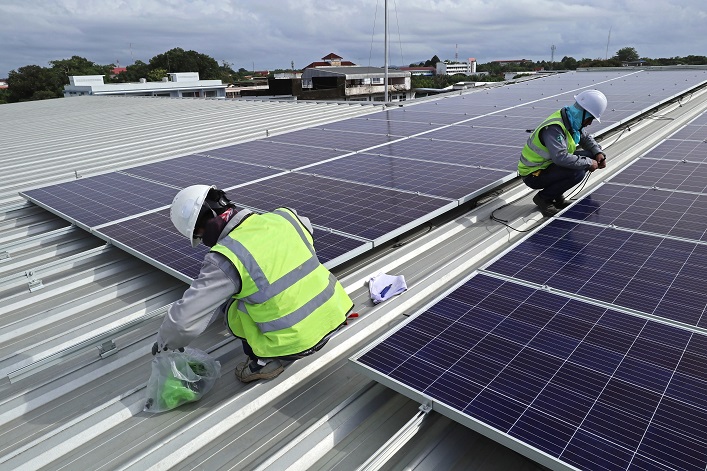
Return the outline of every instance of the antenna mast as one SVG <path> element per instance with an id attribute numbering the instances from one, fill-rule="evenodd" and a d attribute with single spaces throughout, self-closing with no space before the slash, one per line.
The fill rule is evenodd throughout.
<path id="1" fill-rule="evenodd" d="M 385 26 L 384 31 L 384 61 L 385 65 L 384 70 L 384 103 L 388 103 L 389 99 L 388 88 L 388 2 L 389 1 L 385 0 L 384 4 L 384 8 L 385 12 L 384 19 Z"/>
<path id="2" fill-rule="evenodd" d="M 610 38 L 612 26 L 610 26 L 609 32 L 608 34 L 606 50 L 605 60 L 609 59 L 608 58 L 608 51 Z"/>

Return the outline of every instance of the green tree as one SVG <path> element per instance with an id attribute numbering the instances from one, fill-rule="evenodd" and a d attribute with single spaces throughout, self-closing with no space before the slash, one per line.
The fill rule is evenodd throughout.
<path id="1" fill-rule="evenodd" d="M 154 82 L 158 82 L 162 81 L 163 78 L 168 76 L 167 72 L 165 69 L 161 68 L 156 68 L 149 71 L 146 78 L 150 81 Z"/>
<path id="2" fill-rule="evenodd" d="M 10 103 L 49 98 L 55 98 L 63 96 L 63 83 L 60 76 L 50 69 L 35 65 L 29 65 L 10 71 L 7 82 L 8 86 L 7 101 Z"/>
<path id="3" fill-rule="evenodd" d="M 436 67 L 436 65 L 438 62 L 442 62 L 437 55 L 434 55 L 431 59 L 425 62 L 423 66 L 426 67 Z"/>
<path id="4" fill-rule="evenodd" d="M 217 61 L 210 56 L 193 51 L 185 51 L 180 48 L 175 48 L 158 55 L 149 60 L 150 69 L 162 68 L 170 72 L 199 72 L 200 79 L 207 80 L 219 79 L 221 76 L 221 71 Z"/>
<path id="5" fill-rule="evenodd" d="M 135 60 L 134 64 L 126 66 L 126 71 L 119 73 L 116 78 L 120 82 L 138 82 L 142 78 L 147 79 L 149 73 L 151 69 L 149 65 L 139 60 Z"/>
<path id="6" fill-rule="evenodd" d="M 577 68 L 577 60 L 572 57 L 566 56 L 565 55 L 560 62 L 561 66 L 562 69 L 571 70 L 576 70 Z"/>
<path id="7" fill-rule="evenodd" d="M 617 59 L 622 62 L 628 62 L 635 61 L 639 60 L 639 55 L 635 48 L 631 47 L 625 47 L 620 49 L 616 53 L 614 59 Z"/>
<path id="8" fill-rule="evenodd" d="M 63 84 L 69 84 L 69 76 L 94 75 L 100 75 L 109 76 L 111 73 L 114 66 L 113 64 L 107 65 L 100 65 L 79 56 L 73 56 L 69 59 L 49 61 L 51 67 L 62 79 Z"/>

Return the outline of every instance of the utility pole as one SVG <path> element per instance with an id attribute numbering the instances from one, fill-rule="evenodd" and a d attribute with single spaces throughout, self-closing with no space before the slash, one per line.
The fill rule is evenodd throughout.
<path id="1" fill-rule="evenodd" d="M 388 2 L 389 1 L 385 0 L 384 5 L 385 14 L 384 17 L 384 21 L 385 25 L 384 30 L 384 95 L 384 103 L 388 103 L 389 99 L 388 88 Z"/>
<path id="2" fill-rule="evenodd" d="M 551 64 L 554 64 L 554 56 L 556 48 L 555 44 L 554 46 L 553 44 L 551 47 Z M 554 70 L 554 65 L 553 68 Z"/>

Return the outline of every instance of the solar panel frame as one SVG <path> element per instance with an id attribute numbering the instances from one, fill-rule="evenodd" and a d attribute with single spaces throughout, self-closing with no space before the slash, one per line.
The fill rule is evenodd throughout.
<path id="1" fill-rule="evenodd" d="M 707 416 L 707 399 L 690 391 L 707 383 L 707 373 L 694 367 L 707 359 L 707 336 L 602 307 L 587 305 L 581 301 L 475 272 L 418 310 L 385 335 L 350 358 L 354 367 L 377 381 L 526 456 L 551 469 L 628 469 L 637 455 L 641 464 L 651 463 L 655 466 L 675 466 L 680 459 L 680 469 L 703 469 L 707 460 L 707 434 L 697 418 Z M 659 437 L 678 434 L 695 450 L 674 448 L 670 459 L 661 453 Z"/>
<path id="2" fill-rule="evenodd" d="M 198 154 L 239 162 L 249 163 L 286 170 L 290 170 L 344 155 L 349 152 L 336 149 L 287 143 L 276 142 L 271 138 L 267 138 L 201 152 Z M 254 161 L 249 162 L 248 157 Z"/>
<path id="3" fill-rule="evenodd" d="M 641 158 L 611 177 L 608 181 L 612 183 L 650 187 L 662 189 L 700 193 L 707 193 L 707 165 L 703 163 L 692 163 L 679 160 L 665 159 L 661 160 L 656 159 Z"/>
<path id="4" fill-rule="evenodd" d="M 575 203 L 562 214 L 562 218 L 582 221 L 609 226 L 613 226 L 699 241 L 707 241 L 707 228 L 703 224 L 707 217 L 707 195 L 614 184 L 603 184 L 595 189 L 591 193 Z"/>
<path id="5" fill-rule="evenodd" d="M 86 230 L 111 221 L 137 215 L 160 207 L 170 203 L 179 190 L 173 187 L 116 172 L 86 177 L 51 186 L 38 188 L 22 192 L 19 194 L 32 202 Z M 108 206 L 105 201 L 110 197 L 119 202 L 119 205 Z"/>
<path id="6" fill-rule="evenodd" d="M 313 224 L 330 228 L 340 233 L 373 241 L 374 246 L 391 239 L 457 206 L 457 201 L 382 188 L 301 173 L 294 172 L 275 177 L 265 182 L 258 182 L 240 187 L 237 191 L 233 191 L 228 194 L 236 205 L 260 211 L 266 211 L 273 207 L 284 206 L 292 207 L 309 217 Z"/>
<path id="7" fill-rule="evenodd" d="M 193 249 L 183 235 L 179 234 L 174 227 L 169 216 L 169 208 L 162 209 L 130 219 L 116 222 L 102 226 L 92 231 L 98 237 L 175 277 L 186 283 L 191 283 L 197 276 L 201 268 L 204 257 L 210 249 L 202 244 Z M 315 250 L 321 263 L 328 268 L 333 268 L 371 249 L 373 245 L 371 241 L 335 233 L 315 225 L 313 238 Z"/>
<path id="8" fill-rule="evenodd" d="M 214 185 L 218 188 L 232 187 L 236 185 L 268 178 L 283 172 L 282 170 L 239 162 L 195 154 L 129 168 L 121 170 L 121 173 L 158 182 L 178 188 L 184 188 L 196 184 L 203 184 Z"/>
<path id="9" fill-rule="evenodd" d="M 511 180 L 514 176 L 503 170 L 484 169 L 386 156 L 360 153 L 311 166 L 297 173 L 305 173 L 360 183 L 368 184 L 396 190 L 412 191 L 425 195 L 435 196 L 457 200 L 462 203 L 490 190 L 499 183 Z"/>

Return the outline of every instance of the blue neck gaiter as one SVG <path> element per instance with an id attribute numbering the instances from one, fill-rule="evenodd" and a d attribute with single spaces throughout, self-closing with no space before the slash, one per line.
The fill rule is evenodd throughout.
<path id="1" fill-rule="evenodd" d="M 574 140 L 576 144 L 579 144 L 580 136 L 580 131 L 582 127 L 582 119 L 584 115 L 584 110 L 575 104 L 573 105 L 564 107 L 571 126 L 570 131 Z"/>

